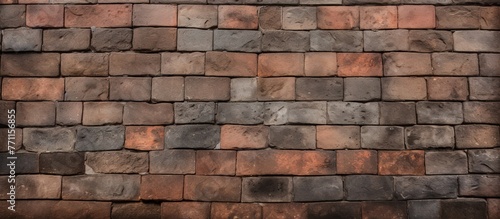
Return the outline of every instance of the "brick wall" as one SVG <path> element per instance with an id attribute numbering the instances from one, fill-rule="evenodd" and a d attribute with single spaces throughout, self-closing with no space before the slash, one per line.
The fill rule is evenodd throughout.
<path id="1" fill-rule="evenodd" d="M 1 55 L 0 66 L 1 95 L 0 106 L 0 208 L 1 218 L 347 218 L 478 218 L 500 219 L 500 3 L 496 0 L 149 0 L 0 0 Z M 7 164 L 7 109 L 16 109 L 16 213 L 7 209 L 9 168 Z"/>

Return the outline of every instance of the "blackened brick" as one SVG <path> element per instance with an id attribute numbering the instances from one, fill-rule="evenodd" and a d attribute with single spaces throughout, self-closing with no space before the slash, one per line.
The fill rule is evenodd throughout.
<path id="1" fill-rule="evenodd" d="M 293 177 L 293 183 L 294 201 L 300 202 L 307 201 L 318 201 L 341 200 L 343 197 L 343 187 L 342 178 L 339 176 L 323 176 L 319 177 Z"/>
<path id="2" fill-rule="evenodd" d="M 339 78 L 296 78 L 296 99 L 299 100 L 342 100 L 343 96 L 343 80 Z"/>
<path id="3" fill-rule="evenodd" d="M 405 149 L 404 138 L 404 128 L 396 126 L 362 126 L 361 129 L 361 148 L 384 149 Z"/>
<path id="4" fill-rule="evenodd" d="M 220 127 L 215 125 L 182 125 L 178 126 L 167 126 L 166 131 L 165 138 L 166 148 L 198 148 L 213 149 L 220 141 Z"/>
<path id="5" fill-rule="evenodd" d="M 458 182 L 456 177 L 452 176 L 404 176 L 400 177 L 394 177 L 395 189 L 395 194 L 396 198 L 401 200 L 416 199 L 422 199 L 445 198 L 456 198 L 458 194 L 457 195 Z"/>
<path id="6" fill-rule="evenodd" d="M 391 200 L 393 196 L 393 178 L 389 176 L 383 176 L 361 175 L 351 175 L 345 177 L 345 185 L 347 194 L 346 199 L 350 201 L 369 200 Z M 365 183 L 369 181 L 371 183 Z"/>
<path id="7" fill-rule="evenodd" d="M 249 177 L 243 178 L 242 185 L 242 196 L 241 201 L 244 202 L 292 202 L 292 197 L 293 183 L 291 177 Z"/>
<path id="8" fill-rule="evenodd" d="M 406 131 L 406 144 L 408 148 L 413 149 L 441 148 L 453 148 L 455 144 L 454 129 L 450 126 L 440 126 L 420 125 L 416 125 L 418 126 L 407 127 L 405 133 Z"/>
<path id="9" fill-rule="evenodd" d="M 416 124 L 416 116 L 417 116 L 416 112 L 415 103 L 409 102 L 379 102 L 380 110 L 380 124 L 385 125 L 411 125 Z"/>
<path id="10" fill-rule="evenodd" d="M 271 147 L 275 147 L 281 149 L 316 149 L 315 126 L 270 126 L 270 141 L 269 143 Z"/>
<path id="11" fill-rule="evenodd" d="M 40 173 L 51 174 L 64 175 L 68 175 L 81 174 L 85 173 L 85 158 L 84 153 L 74 152 L 67 153 L 63 153 L 59 152 L 60 153 L 40 153 Z"/>

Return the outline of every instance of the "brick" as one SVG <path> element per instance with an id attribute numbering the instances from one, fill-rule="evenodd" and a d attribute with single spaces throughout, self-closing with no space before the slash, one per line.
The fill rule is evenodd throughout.
<path id="1" fill-rule="evenodd" d="M 121 124 L 123 120 L 122 121 L 123 115 L 123 106 L 121 103 L 113 102 L 85 102 L 83 106 L 83 112 L 82 125 L 96 125 L 117 124 Z"/>
<path id="2" fill-rule="evenodd" d="M 495 126 L 487 125 L 461 125 L 455 127 L 457 145 L 457 148 L 491 148 L 500 145 L 500 131 L 499 127 Z"/>
<path id="3" fill-rule="evenodd" d="M 433 53 L 432 57 L 433 75 L 451 75 L 455 76 L 462 75 L 478 75 L 479 71 L 478 66 L 479 66 L 478 61 L 476 54 L 452 53 Z"/>
<path id="4" fill-rule="evenodd" d="M 412 150 L 414 151 L 380 151 L 378 154 L 378 170 L 380 175 L 425 175 L 424 156 L 424 151 Z"/>
<path id="5" fill-rule="evenodd" d="M 295 124 L 327 124 L 327 103 L 323 101 L 317 101 L 315 102 L 296 102 L 288 104 L 288 123 Z"/>
<path id="6" fill-rule="evenodd" d="M 246 30 L 214 30 L 214 50 L 234 51 L 251 52 L 261 52 L 261 40 L 262 34 L 260 31 Z"/>
<path id="7" fill-rule="evenodd" d="M 333 76 L 337 75 L 337 60 L 336 53 L 326 52 L 312 52 L 308 53 L 305 53 L 304 68 L 304 72 L 306 76 Z"/>
<path id="8" fill-rule="evenodd" d="M 337 153 L 337 174 L 377 174 L 377 151 L 371 150 L 338 150 Z"/>
<path id="9" fill-rule="evenodd" d="M 230 78 L 214 77 L 185 77 L 185 99 L 191 101 L 216 101 L 220 100 L 222 101 L 230 99 Z"/>
<path id="10" fill-rule="evenodd" d="M 379 78 L 344 78 L 344 96 L 343 101 L 365 101 L 380 100 L 381 96 L 381 84 Z"/>
<path id="11" fill-rule="evenodd" d="M 162 53 L 161 56 L 161 75 L 203 75 L 205 71 L 205 53 L 195 52 L 193 53 Z"/>
<path id="12" fill-rule="evenodd" d="M 16 108 L 16 102 L 14 101 L 10 101 L 0 100 L 0 127 L 3 128 L 7 128 L 9 123 L 8 122 L 8 110 L 12 110 L 11 109 L 15 110 Z M 0 145 L 0 146 L 4 146 L 2 145 Z"/>
<path id="13" fill-rule="evenodd" d="M 263 32 L 261 48 L 263 52 L 302 52 L 309 51 L 310 45 L 310 41 L 309 32 L 305 31 L 288 31 L 271 30 Z"/>
<path id="14" fill-rule="evenodd" d="M 196 156 L 196 175 L 234 175 L 236 168 L 236 151 L 197 151 Z"/>
<path id="15" fill-rule="evenodd" d="M 16 199 L 59 199 L 61 196 L 61 176 L 41 175 L 20 175 L 15 177 L 15 182 L 16 188 L 15 195 Z M 7 199 L 8 196 L 6 195 L 9 191 L 7 190 L 7 186 L 2 186 L 1 197 L 3 199 Z M 3 176 L 1 180 L 7 182 L 7 176 Z"/>
<path id="16" fill-rule="evenodd" d="M 269 128 L 266 126 L 254 126 L 232 125 L 225 125 L 221 127 L 221 138 L 220 145 L 221 149 L 255 149 L 266 148 L 268 145 Z"/>
<path id="17" fill-rule="evenodd" d="M 176 49 L 177 39 L 177 30 L 174 28 L 160 28 L 144 27 L 139 28 L 135 28 L 133 32 L 133 38 L 132 45 L 134 50 L 143 51 L 171 51 Z"/>
<path id="18" fill-rule="evenodd" d="M 257 82 L 257 78 L 233 78 L 230 85 L 231 89 L 230 93 L 231 95 L 231 101 L 256 101 L 258 97 Z"/>
<path id="19" fill-rule="evenodd" d="M 338 5 L 342 4 L 341 0 L 300 0 L 300 4 L 309 4 L 313 5 L 334 4 L 338 4 Z"/>
<path id="20" fill-rule="evenodd" d="M 293 177 L 293 189 L 294 201 L 300 202 L 307 201 L 321 201 L 340 200 L 344 197 L 342 177 L 338 176 L 320 176 L 318 177 Z"/>
<path id="21" fill-rule="evenodd" d="M 470 94 L 469 98 L 472 100 L 500 100 L 500 80 L 499 78 L 491 77 L 470 77 L 469 80 Z"/>
<path id="22" fill-rule="evenodd" d="M 61 74 L 64 76 L 108 76 L 109 60 L 109 55 L 104 53 L 63 53 L 60 60 L 61 64 Z M 43 59 L 46 61 L 53 60 L 51 59 Z"/>
<path id="23" fill-rule="evenodd" d="M 453 41 L 452 32 L 448 31 L 434 30 L 410 30 L 408 39 L 409 43 L 409 50 L 412 51 L 418 52 L 451 51 L 453 48 Z"/>
<path id="24" fill-rule="evenodd" d="M 469 172 L 474 173 L 500 173 L 500 164 L 497 162 L 500 157 L 500 150 L 496 149 L 483 149 L 481 150 L 468 150 Z"/>
<path id="25" fill-rule="evenodd" d="M 440 215 L 439 217 L 441 206 L 441 202 L 437 200 L 412 200 L 407 202 L 408 204 L 408 217 L 414 219 L 424 218 L 433 219 L 439 219 Z"/>
<path id="26" fill-rule="evenodd" d="M 315 130 L 315 126 L 270 126 L 270 139 L 269 141 L 270 147 L 281 149 L 315 149 L 316 145 Z"/>
<path id="27" fill-rule="evenodd" d="M 431 55 L 423 53 L 383 53 L 384 67 L 384 76 L 408 76 L 415 75 L 413 76 L 426 75 L 431 75 L 433 70 L 431 64 Z"/>
<path id="28" fill-rule="evenodd" d="M 260 77 L 293 76 L 304 76 L 304 53 L 267 53 L 259 55 L 258 60 L 258 74 Z"/>
<path id="29" fill-rule="evenodd" d="M 494 61 L 500 59 L 500 55 L 498 54 L 479 54 L 479 64 L 480 72 L 481 76 L 500 76 L 500 63 Z"/>
<path id="30" fill-rule="evenodd" d="M 485 52 L 500 52 L 500 44 L 497 40 L 500 36 L 500 31 L 489 31 L 473 30 L 471 31 L 456 31 L 453 33 L 454 43 L 454 50 L 457 51 Z"/>
<path id="31" fill-rule="evenodd" d="M 261 101 L 286 100 L 295 100 L 295 78 L 291 77 L 278 77 L 276 78 L 258 78 L 258 89 L 259 95 L 258 100 Z"/>
<path id="32" fill-rule="evenodd" d="M 112 75 L 160 75 L 160 67 L 161 59 L 159 54 L 152 54 L 130 53 L 111 53 L 109 60 L 109 74 Z"/>
<path id="33" fill-rule="evenodd" d="M 109 218 L 111 210 L 111 202 L 76 201 L 48 200 L 16 200 L 16 211 L 9 211 L 5 210 L 5 214 L 2 212 L 7 218 L 15 218 L 21 215 L 24 217 L 32 217 L 55 218 L 60 219 L 68 217 L 72 217 L 76 218 L 81 217 L 85 217 L 99 219 Z M 5 202 L 5 209 L 7 209 L 7 202 Z"/>
<path id="34" fill-rule="evenodd" d="M 350 201 L 369 200 L 391 200 L 393 195 L 393 177 L 387 176 L 365 175 L 349 175 L 345 177 L 345 190 L 347 194 L 346 199 Z M 369 181 L 371 183 L 365 183 Z"/>
<path id="35" fill-rule="evenodd" d="M 258 17 L 259 15 L 259 28 L 263 29 L 264 30 L 276 30 L 281 29 L 282 25 L 282 8 L 277 6 L 264 6 L 259 8 Z"/>
<path id="36" fill-rule="evenodd" d="M 390 78 L 382 78 L 382 99 L 387 101 L 408 100 L 422 100 L 426 99 L 427 93 L 426 84 L 426 80 L 423 78 L 399 77 L 394 77 Z"/>
<path id="37" fill-rule="evenodd" d="M 459 190 L 458 188 L 460 196 L 488 197 L 497 197 L 500 193 L 500 188 L 497 186 L 500 179 L 499 175 L 468 175 L 464 176 L 458 176 Z"/>
<path id="38" fill-rule="evenodd" d="M 2 51 L 7 52 L 16 52 L 37 51 L 41 51 L 42 45 L 42 29 L 34 29 L 20 28 L 18 29 L 6 29 L 2 31 L 3 38 L 2 41 Z"/>
<path id="39" fill-rule="evenodd" d="M 479 29 L 480 25 L 480 12 L 478 6 L 445 6 L 441 7 L 436 7 L 436 29 Z"/>
<path id="40" fill-rule="evenodd" d="M 415 103 L 407 102 L 379 102 L 380 112 L 380 124 L 387 125 L 411 125 L 416 124 L 416 117 L 417 113 L 416 112 Z"/>
<path id="41" fill-rule="evenodd" d="M 165 138 L 165 148 L 179 148 L 208 149 L 212 149 L 216 147 L 216 145 L 220 143 L 220 127 L 215 125 L 182 125 L 178 126 L 167 126 L 165 130 L 166 131 Z"/>
<path id="42" fill-rule="evenodd" d="M 343 202 L 345 203 L 337 202 L 331 202 L 327 203 L 312 203 L 307 205 L 307 217 L 315 217 L 322 218 L 320 217 L 333 218 L 351 217 L 354 218 L 361 218 L 361 203 L 351 203 Z"/>
<path id="43" fill-rule="evenodd" d="M 219 6 L 218 17 L 218 27 L 226 29 L 257 29 L 258 25 L 258 11 L 257 7 L 253 6 L 238 6 L 225 5 Z"/>
<path id="44" fill-rule="evenodd" d="M 42 51 L 59 51 L 88 50 L 90 45 L 91 32 L 87 29 L 53 29 L 51 30 L 44 30 L 43 35 L 43 42 Z"/>
<path id="45" fill-rule="evenodd" d="M 125 148 L 135 150 L 147 150 L 145 151 L 154 150 L 162 150 L 164 147 L 164 126 L 127 126 L 126 128 Z"/>
<path id="46" fill-rule="evenodd" d="M 293 185 L 291 177 L 248 177 L 243 179 L 242 184 L 242 194 L 241 201 L 244 202 L 292 202 L 292 195 Z"/>
<path id="47" fill-rule="evenodd" d="M 368 31 L 364 31 L 364 40 L 363 38 L 364 46 L 364 51 L 395 51 L 408 50 L 409 46 L 409 30 L 397 29 L 399 30 L 388 30 Z"/>
<path id="48" fill-rule="evenodd" d="M 85 163 L 87 169 L 93 173 L 144 173 L 148 171 L 148 154 L 143 152 L 117 151 L 107 151 L 103 152 L 90 152 L 86 153 L 86 159 Z"/>
<path id="49" fill-rule="evenodd" d="M 43 152 L 72 151 L 74 147 L 76 139 L 76 134 L 74 129 L 70 128 L 54 127 L 56 128 L 23 128 L 23 145 L 26 151 Z"/>
<path id="50" fill-rule="evenodd" d="M 122 27 L 131 26 L 132 22 L 132 5 L 128 4 L 104 4 L 100 5 L 71 5 L 65 6 L 65 27 L 93 27 L 91 26 L 100 27 Z"/>
<path id="51" fill-rule="evenodd" d="M 217 10 L 217 6 L 213 5 L 178 5 L 178 26 L 181 27 L 206 28 L 212 28 L 217 26 L 217 17 L 218 13 Z"/>
<path id="52" fill-rule="evenodd" d="M 343 96 L 343 83 L 342 79 L 338 78 L 296 78 L 296 99 L 299 100 L 341 100 Z"/>
<path id="53" fill-rule="evenodd" d="M 245 203 L 213 203 L 211 208 L 211 218 L 215 219 L 230 218 L 243 218 L 256 219 L 262 217 L 262 213 L 261 206 L 257 204 Z"/>
<path id="54" fill-rule="evenodd" d="M 360 9 L 360 29 L 393 29 L 397 28 L 398 22 L 398 15 L 396 6 L 361 6 Z"/>
<path id="55" fill-rule="evenodd" d="M 23 140 L 22 133 L 22 129 L 18 128 L 15 129 L 14 150 L 17 151 L 21 148 Z M 8 138 L 3 138 L 1 139 L 0 140 L 0 152 L 8 152 L 8 146 L 7 148 Z M 7 133 L 8 133 L 9 128 L 0 128 L 0 132 Z M 0 107 L 1 105 L 1 100 L 0 102 Z M 6 112 L 7 112 L 7 110 L 3 111 Z"/>
<path id="56" fill-rule="evenodd" d="M 139 101 L 148 101 L 151 99 L 152 79 L 147 77 L 114 77 L 110 79 L 110 89 L 109 100 L 118 100 Z"/>
<path id="57" fill-rule="evenodd" d="M 17 158 L 16 159 L 15 162 L 16 167 L 14 171 L 15 171 L 16 174 L 35 174 L 39 173 L 39 157 L 37 153 L 17 153 L 13 156 Z M 0 158 L 6 162 L 6 164 L 1 166 L 0 169 L 0 174 L 3 175 L 9 175 L 9 177 L 12 170 L 10 164 L 9 158 L 7 158 L 12 156 L 8 153 L 0 153 Z"/>
<path id="58" fill-rule="evenodd" d="M 362 212 L 363 218 L 407 218 L 407 210 L 406 203 L 404 202 L 391 202 L 385 201 L 387 202 L 363 202 L 362 205 Z"/>
<path id="59" fill-rule="evenodd" d="M 188 29 L 178 29 L 177 38 L 178 38 L 177 45 L 177 51 L 208 51 L 212 50 L 213 36 L 213 30 L 208 30 Z"/>
<path id="60" fill-rule="evenodd" d="M 499 25 L 497 21 L 500 19 L 500 7 L 493 7 L 489 6 L 491 7 L 481 7 L 480 10 L 480 14 L 481 18 L 480 21 L 480 25 L 481 29 L 500 29 L 500 23 Z"/>
<path id="61" fill-rule="evenodd" d="M 152 104 L 141 102 L 130 102 L 125 104 L 124 108 L 123 123 L 125 125 L 159 125 L 172 124 L 174 120 L 174 114 L 173 105 L 169 103 L 162 103 Z"/>
<path id="62" fill-rule="evenodd" d="M 116 203 L 118 204 L 113 204 L 111 216 L 111 218 L 160 218 L 161 214 L 161 208 L 160 204 L 156 204 L 136 203 Z"/>
<path id="63" fill-rule="evenodd" d="M 375 76 L 382 76 L 383 74 L 382 58 L 381 54 L 373 53 L 339 53 L 337 55 L 338 71 L 338 75 L 343 77 L 358 76 L 368 76 L 366 77 Z"/>
<path id="64" fill-rule="evenodd" d="M 262 205 L 262 210 L 263 218 L 270 218 L 274 219 L 281 218 L 305 218 L 307 214 L 307 206 L 311 206 L 303 203 L 267 203 Z"/>
<path id="65" fill-rule="evenodd" d="M 423 199 L 446 198 L 456 198 L 457 194 L 458 182 L 456 177 L 452 176 L 404 176 L 400 177 L 394 177 L 395 189 L 395 194 L 396 198 L 400 200 L 417 199 Z"/>
<path id="66" fill-rule="evenodd" d="M 62 199 L 83 200 L 139 200 L 140 182 L 140 175 L 111 174 L 107 174 L 105 175 L 90 175 L 68 176 L 63 177 L 62 190 Z M 116 191 L 116 188 L 120 188 L 119 192 Z"/>
<path id="67" fill-rule="evenodd" d="M 254 102 L 252 103 L 218 103 L 217 108 L 217 113 L 216 120 L 218 124 L 259 124 L 263 123 L 263 103 Z"/>
<path id="68" fill-rule="evenodd" d="M 405 149 L 404 136 L 404 131 L 403 127 L 393 126 L 362 126 L 361 129 L 361 148 L 378 149 L 386 150 L 385 149 L 391 150 Z"/>
<path id="69" fill-rule="evenodd" d="M 150 163 L 149 172 L 152 174 L 195 174 L 195 150 L 163 150 L 161 151 L 150 151 L 149 154 Z M 168 143 L 166 146 L 168 147 Z"/>
<path id="70" fill-rule="evenodd" d="M 264 124 L 267 125 L 282 125 L 288 123 L 288 102 L 264 102 Z"/>
<path id="71" fill-rule="evenodd" d="M 421 29 L 429 28 L 431 29 L 435 28 L 436 24 L 435 17 L 435 7 L 431 5 L 423 5 L 419 6 L 407 5 L 398 6 L 398 28 Z"/>
<path id="72" fill-rule="evenodd" d="M 255 54 L 242 53 L 226 52 L 207 52 L 206 54 L 205 75 L 210 76 L 220 76 L 243 77 L 251 77 L 257 75 L 257 55 Z"/>
<path id="73" fill-rule="evenodd" d="M 462 104 L 458 102 L 418 102 L 416 105 L 417 115 L 419 124 L 461 124 L 463 121 L 463 115 Z"/>
<path id="74" fill-rule="evenodd" d="M 132 48 L 132 43 L 133 33 L 132 29 L 124 28 L 95 28 L 91 29 L 92 32 L 91 49 L 102 52 L 109 52 L 124 51 L 128 50 Z"/>
<path id="75" fill-rule="evenodd" d="M 432 174 L 468 174 L 467 161 L 467 155 L 462 151 L 452 151 L 434 152 L 430 151 L 425 153 L 426 173 L 427 175 Z"/>
<path id="76" fill-rule="evenodd" d="M 156 102 L 175 101 L 184 101 L 184 78 L 180 77 L 154 77 L 152 80 L 152 92 L 151 97 L 152 101 Z"/>
<path id="77" fill-rule="evenodd" d="M 487 218 L 487 214 L 486 203 L 484 200 L 471 199 L 470 201 L 466 199 L 460 200 L 446 200 L 441 202 L 441 217 L 445 218 L 468 218 L 472 217 L 483 218 Z"/>
<path id="78" fill-rule="evenodd" d="M 175 124 L 201 123 L 214 123 L 215 119 L 215 103 L 211 102 L 186 102 L 182 103 L 174 103 L 175 115 Z"/>
<path id="79" fill-rule="evenodd" d="M 428 89 L 428 100 L 466 100 L 469 94 L 468 87 L 467 79 L 463 77 L 433 77 L 427 79 Z"/>
<path id="80" fill-rule="evenodd" d="M 409 127 L 406 128 L 406 144 L 409 149 L 418 149 L 441 148 L 453 148 L 455 144 L 454 129 L 450 126 L 442 126 L 420 125 Z"/>
<path id="81" fill-rule="evenodd" d="M 321 6 L 317 8 L 317 25 L 319 29 L 353 29 L 359 27 L 359 7 L 355 6 Z"/>
<path id="82" fill-rule="evenodd" d="M 20 27 L 25 25 L 26 17 L 26 10 L 25 6 L 21 5 L 0 5 L 0 28 L 19 27 Z M 30 14 L 27 15 L 30 16 Z"/>
<path id="83" fill-rule="evenodd" d="M 252 150 L 250 151 L 241 151 L 237 152 L 236 167 L 236 174 L 244 176 L 253 175 L 331 175 L 336 173 L 336 157 L 334 151 L 309 151 L 287 150 Z"/>
<path id="84" fill-rule="evenodd" d="M 452 4 L 453 1 L 451 0 L 417 0 L 401 0 L 401 3 L 408 4 L 430 4 L 443 5 Z M 456 3 L 456 0 L 455 1 Z"/>
<path id="85" fill-rule="evenodd" d="M 346 0 L 342 3 L 349 5 L 356 4 L 399 4 L 400 0 L 381 0 L 383 1 L 377 0 Z"/>
<path id="86" fill-rule="evenodd" d="M 283 18 L 283 29 L 288 30 L 308 30 L 317 28 L 316 9 L 315 7 L 284 7 L 282 12 Z"/>
<path id="87" fill-rule="evenodd" d="M 103 100 L 107 100 L 109 93 L 109 79 L 100 77 L 65 77 L 65 100 L 72 101 L 82 101 Z"/>
<path id="88" fill-rule="evenodd" d="M 55 124 L 56 111 L 56 107 L 54 102 L 47 102 L 17 102 L 16 109 L 16 113 L 17 115 L 15 119 L 16 126 L 24 127 L 29 126 L 29 127 L 38 126 L 54 126 Z M 36 108 L 36 111 L 32 110 Z"/>
<path id="89" fill-rule="evenodd" d="M 39 163 L 40 173 L 51 174 L 64 175 L 85 174 L 85 157 L 84 153 L 74 152 L 67 153 L 63 152 L 56 153 L 41 153 L 39 156 Z"/>
<path id="90" fill-rule="evenodd" d="M 500 124 L 500 115 L 498 114 L 498 110 L 500 106 L 500 102 L 464 102 L 464 123 L 481 123 L 496 124 Z"/>
<path id="91" fill-rule="evenodd" d="M 33 27 L 63 27 L 64 19 L 64 5 L 27 5 L 26 10 L 26 26 Z"/>
<path id="92" fill-rule="evenodd" d="M 363 48 L 363 35 L 361 31 L 334 30 L 333 31 L 321 30 L 314 30 L 310 32 L 310 46 L 311 51 L 328 51 L 351 52 L 362 52 Z"/>
<path id="93" fill-rule="evenodd" d="M 236 177 L 216 176 L 191 176 L 189 175 L 185 177 L 184 192 L 184 199 L 190 200 L 209 201 L 217 201 L 238 202 L 240 201 L 241 191 L 241 179 Z"/>
<path id="94" fill-rule="evenodd" d="M 168 201 L 177 200 L 182 200 L 182 194 L 184 178 L 182 175 L 145 175 L 141 177 L 141 181 L 140 196 L 142 200 L 170 200 Z M 157 188 L 163 188 L 160 190 Z"/>
<path id="95" fill-rule="evenodd" d="M 168 219 L 186 219 L 195 218 L 206 219 L 210 218 L 210 203 L 206 202 L 162 202 L 162 217 Z"/>
<path id="96" fill-rule="evenodd" d="M 136 26 L 177 26 L 177 6 L 173 5 L 148 4 L 135 4 L 133 7 L 133 25 Z"/>
<path id="97" fill-rule="evenodd" d="M 487 199 L 488 205 L 488 212 L 489 218 L 492 218 L 497 219 L 500 214 L 499 210 L 498 210 L 500 206 L 500 199 L 496 199 L 490 198 L 492 199 Z"/>
<path id="98" fill-rule="evenodd" d="M 355 149 L 360 148 L 360 128 L 357 126 L 316 126 L 317 133 L 316 134 L 317 148 L 326 149 Z"/>
<path id="99" fill-rule="evenodd" d="M 378 103 L 373 102 L 369 103 L 345 102 L 328 102 L 327 115 L 328 116 L 327 123 L 330 124 L 379 124 L 379 107 Z"/>
<path id="100" fill-rule="evenodd" d="M 61 61 L 60 55 L 56 53 L 26 53 L 8 54 L 4 53 L 1 60 L 0 75 L 5 76 L 15 76 L 44 77 L 59 76 L 59 64 Z"/>
<path id="101" fill-rule="evenodd" d="M 117 150 L 122 149 L 124 144 L 125 138 L 125 127 L 121 126 L 99 126 L 89 127 L 83 126 L 77 128 L 77 140 L 75 146 L 75 151 L 94 151 L 113 150 Z"/>

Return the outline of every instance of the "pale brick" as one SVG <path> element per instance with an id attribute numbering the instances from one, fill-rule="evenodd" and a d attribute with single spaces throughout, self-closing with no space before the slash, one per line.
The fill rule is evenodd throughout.
<path id="1" fill-rule="evenodd" d="M 328 113 L 327 111 L 328 119 L 328 124 L 379 124 L 379 107 L 378 103 L 367 103 L 345 102 L 328 102 Z"/>
<path id="2" fill-rule="evenodd" d="M 283 29 L 290 30 L 303 30 L 316 29 L 317 25 L 316 12 L 316 7 L 284 7 L 282 12 L 283 16 Z"/>
<path id="3" fill-rule="evenodd" d="M 331 31 L 321 30 L 314 30 L 310 32 L 310 47 L 311 51 L 328 51 L 351 52 L 363 52 L 363 35 L 361 31 L 357 31 L 335 30 Z"/>
<path id="4" fill-rule="evenodd" d="M 161 75 L 203 75 L 205 71 L 205 53 L 195 52 L 193 53 L 161 53 Z"/>
<path id="5" fill-rule="evenodd" d="M 206 28 L 212 28 L 217 26 L 217 6 L 209 5 L 178 5 L 178 26 L 181 27 Z"/>
<path id="6" fill-rule="evenodd" d="M 183 103 L 174 103 L 175 115 L 175 124 L 200 123 L 215 123 L 215 103 L 211 102 L 185 102 Z"/>
<path id="7" fill-rule="evenodd" d="M 390 101 L 399 100 L 423 100 L 427 98 L 426 80 L 423 78 L 398 77 L 397 77 L 390 78 L 382 78 L 382 99 Z"/>
<path id="8" fill-rule="evenodd" d="M 213 41 L 213 30 L 208 30 L 188 29 L 178 29 L 177 38 L 178 38 L 177 45 L 177 51 L 208 51 L 212 50 L 213 46 L 212 47 Z"/>
<path id="9" fill-rule="evenodd" d="M 398 29 L 400 30 L 390 30 L 368 31 L 363 31 L 363 43 L 364 51 L 394 51 L 409 50 L 409 42 L 408 38 L 409 34 L 408 30 Z"/>
<path id="10" fill-rule="evenodd" d="M 1 46 L 2 51 L 20 52 L 31 51 L 41 51 L 42 45 L 42 29 L 34 29 L 20 28 L 18 29 L 6 29 L 2 31 L 2 48 Z"/>

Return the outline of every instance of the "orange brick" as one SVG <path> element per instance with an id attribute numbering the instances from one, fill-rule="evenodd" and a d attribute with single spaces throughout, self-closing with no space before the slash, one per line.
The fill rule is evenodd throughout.
<path id="1" fill-rule="evenodd" d="M 257 29 L 258 25 L 258 10 L 256 6 L 240 6 L 223 5 L 219 6 L 218 21 L 218 28 L 237 29 Z"/>
<path id="2" fill-rule="evenodd" d="M 206 150 L 200 150 L 196 152 L 196 175 L 234 175 L 235 173 L 236 151 Z"/>
<path id="3" fill-rule="evenodd" d="M 211 219 L 220 219 L 235 218 L 233 219 L 242 218 L 261 218 L 262 211 L 260 204 L 246 203 L 212 203 L 211 212 Z"/>
<path id="4" fill-rule="evenodd" d="M 267 203 L 263 205 L 263 218 L 268 219 L 286 219 L 290 218 L 297 219 L 303 219 L 307 218 L 307 205 L 303 203 Z"/>
<path id="5" fill-rule="evenodd" d="M 295 100 L 295 78 L 291 77 L 277 77 L 275 78 L 258 78 L 258 90 L 259 94 L 258 99 L 262 101 L 279 100 Z"/>
<path id="6" fill-rule="evenodd" d="M 188 200 L 211 201 L 239 202 L 241 195 L 241 178 L 237 177 L 219 176 L 207 176 L 185 175 L 184 194 L 184 199 Z"/>
<path id="7" fill-rule="evenodd" d="M 435 7 L 431 5 L 423 5 L 419 6 L 413 5 L 398 6 L 398 28 L 407 28 L 411 29 L 422 28 L 435 28 L 436 24 L 435 17 Z"/>
<path id="8" fill-rule="evenodd" d="M 304 70 L 306 76 L 332 76 L 337 75 L 337 62 L 336 53 L 328 52 L 311 52 L 305 53 L 305 57 Z"/>
<path id="9" fill-rule="evenodd" d="M 144 175 L 141 180 L 140 195 L 142 200 L 182 200 L 183 192 L 183 187 L 184 177 L 181 175 Z"/>
<path id="10" fill-rule="evenodd" d="M 133 7 L 133 25 L 136 26 L 177 26 L 177 6 L 173 5 L 148 4 L 135 4 Z"/>
<path id="11" fill-rule="evenodd" d="M 360 8 L 360 29 L 390 29 L 397 28 L 397 6 L 366 6 Z"/>
<path id="12" fill-rule="evenodd" d="M 317 148 L 326 149 L 343 149 L 347 148 L 352 149 L 360 148 L 360 126 L 317 126 L 317 132 L 316 136 L 317 140 Z"/>
<path id="13" fill-rule="evenodd" d="M 359 27 L 359 6 L 321 6 L 317 8 L 318 29 L 351 29 Z"/>
<path id="14" fill-rule="evenodd" d="M 377 151 L 371 150 L 338 150 L 337 153 L 337 174 L 377 174 Z"/>
<path id="15" fill-rule="evenodd" d="M 65 13 L 65 27 L 93 27 L 91 26 L 100 27 L 122 27 L 131 26 L 132 20 L 132 4 L 101 4 L 99 5 L 72 5 L 66 6 Z"/>
<path id="16" fill-rule="evenodd" d="M 304 76 L 304 53 L 266 53 L 264 54 L 260 54 L 258 58 L 258 73 L 259 77 L 265 77 L 288 76 Z"/>
<path id="17" fill-rule="evenodd" d="M 125 148 L 129 149 L 140 150 L 162 150 L 164 147 L 164 126 L 128 126 L 126 129 L 126 133 Z"/>
<path id="18" fill-rule="evenodd" d="M 26 25 L 30 27 L 62 27 L 64 24 L 64 5 L 27 5 L 26 21 Z"/>
<path id="19" fill-rule="evenodd" d="M 207 52 L 206 55 L 205 71 L 205 75 L 215 76 L 248 77 L 253 77 L 257 75 L 257 55 L 248 53 L 224 52 L 215 52 Z"/>
<path id="20" fill-rule="evenodd" d="M 416 150 L 418 151 L 380 151 L 378 155 L 378 163 L 379 161 L 378 169 L 380 175 L 425 175 L 424 155 L 424 151 Z"/>
<path id="21" fill-rule="evenodd" d="M 352 76 L 356 77 L 363 76 L 382 76 L 383 72 L 382 59 L 381 54 L 377 53 L 338 53 L 337 55 L 338 71 L 338 75 L 341 76 L 348 77 Z"/>
<path id="22" fill-rule="evenodd" d="M 63 100 L 64 96 L 64 78 L 41 78 L 37 79 L 33 78 L 4 78 L 2 85 L 2 100 L 21 100 L 25 101 L 32 100 Z"/>
<path id="23" fill-rule="evenodd" d="M 169 219 L 193 219 L 191 218 L 208 219 L 210 216 L 210 203 L 206 202 L 163 202 L 161 206 L 162 218 Z"/>
<path id="24" fill-rule="evenodd" d="M 264 148 L 268 146 L 269 127 L 265 126 L 252 126 L 230 125 L 224 125 L 221 129 L 221 140 L 220 144 L 222 149 L 255 149 Z"/>

